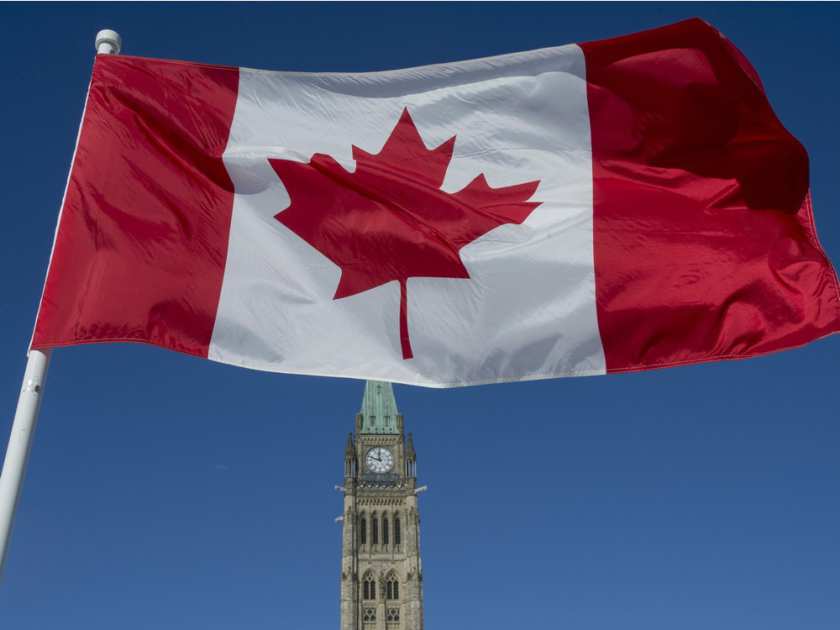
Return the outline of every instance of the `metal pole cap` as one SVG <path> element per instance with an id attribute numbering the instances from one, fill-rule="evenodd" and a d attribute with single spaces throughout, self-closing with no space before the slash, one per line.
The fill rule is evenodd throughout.
<path id="1" fill-rule="evenodd" d="M 116 31 L 108 29 L 103 29 L 97 33 L 95 41 L 95 48 L 97 53 L 108 54 L 117 54 L 121 51 L 122 41 L 120 36 Z"/>

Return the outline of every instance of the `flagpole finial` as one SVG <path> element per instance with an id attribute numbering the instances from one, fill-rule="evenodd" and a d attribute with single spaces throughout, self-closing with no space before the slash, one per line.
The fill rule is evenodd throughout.
<path id="1" fill-rule="evenodd" d="M 95 41 L 95 48 L 97 53 L 104 54 L 117 54 L 121 51 L 122 43 L 121 37 L 116 31 L 108 29 L 103 29 L 97 33 Z"/>

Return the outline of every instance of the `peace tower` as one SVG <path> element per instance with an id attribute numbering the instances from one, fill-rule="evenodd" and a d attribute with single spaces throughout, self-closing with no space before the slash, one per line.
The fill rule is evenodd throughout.
<path id="1" fill-rule="evenodd" d="M 347 439 L 344 461 L 344 498 L 341 579 L 341 630 L 422 630 L 423 623 L 422 567 L 419 544 L 419 518 L 416 479 L 416 459 L 411 432 L 405 438 L 403 416 L 399 415 L 391 383 L 367 380 L 360 412 L 356 415 L 355 430 Z"/>

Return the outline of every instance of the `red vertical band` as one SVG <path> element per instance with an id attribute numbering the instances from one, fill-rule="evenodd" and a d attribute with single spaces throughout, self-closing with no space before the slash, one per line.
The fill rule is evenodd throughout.
<path id="1" fill-rule="evenodd" d="M 698 19 L 620 38 L 584 44 L 592 135 L 594 190 L 594 242 L 598 319 L 609 372 L 750 356 L 799 345 L 840 329 L 840 304 L 836 276 L 816 239 L 808 192 L 808 157 L 801 144 L 777 121 L 752 66 L 719 32 Z"/>
<path id="2" fill-rule="evenodd" d="M 41 348 L 96 341 L 133 341 L 150 343 L 206 357 L 214 325 L 226 258 L 234 190 L 222 160 L 236 103 L 239 69 L 117 56 L 99 55 L 96 60 L 80 137 L 65 199 L 32 345 Z"/>

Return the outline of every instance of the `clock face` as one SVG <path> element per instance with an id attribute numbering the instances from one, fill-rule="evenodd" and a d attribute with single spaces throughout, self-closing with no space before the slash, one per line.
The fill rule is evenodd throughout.
<path id="1" fill-rule="evenodd" d="M 366 458 L 366 466 L 371 472 L 378 473 L 384 473 L 390 471 L 393 467 L 394 462 L 392 454 L 387 448 L 381 447 L 375 447 L 368 451 Z"/>

